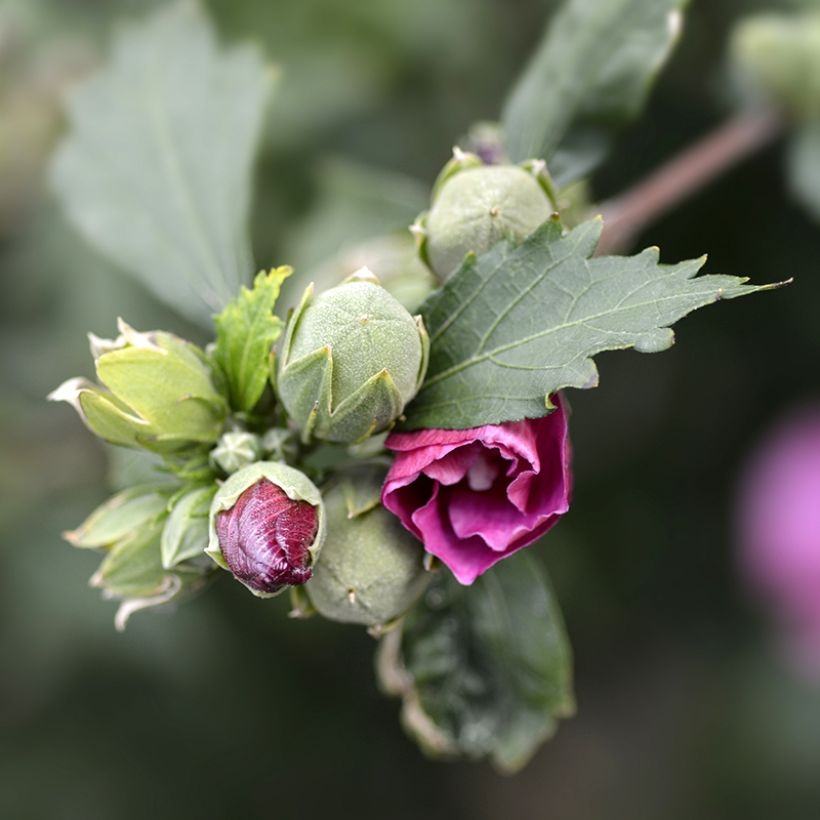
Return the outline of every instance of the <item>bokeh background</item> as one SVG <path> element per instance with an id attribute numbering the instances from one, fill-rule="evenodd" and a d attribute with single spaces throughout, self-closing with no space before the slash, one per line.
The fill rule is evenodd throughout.
<path id="1" fill-rule="evenodd" d="M 64 223 L 43 182 L 47 157 L 62 128 L 59 92 L 101 60 L 113 21 L 158 4 L 108 0 L 4 0 L 0 4 L 0 759 L 0 817 L 12 820 L 319 817 L 609 820 L 706 817 L 793 820 L 820 817 L 820 690 L 782 661 L 766 618 L 743 587 L 734 554 L 733 509 L 737 482 L 753 444 L 782 413 L 820 397 L 820 226 L 791 201 L 784 182 L 782 145 L 775 143 L 647 230 L 640 242 L 660 245 L 668 262 L 709 252 L 708 271 L 747 275 L 760 282 L 796 277 L 789 289 L 706 310 L 681 324 L 676 347 L 662 355 L 609 354 L 601 358 L 601 388 L 571 395 L 577 480 L 573 511 L 537 549 L 553 577 L 574 645 L 579 711 L 519 776 L 505 779 L 485 765 L 426 761 L 397 725 L 398 704 L 381 698 L 372 675 L 373 640 L 354 627 L 286 619 L 284 602 L 259 602 L 226 577 L 172 614 L 137 614 L 123 635 L 112 629 L 114 607 L 86 585 L 97 559 L 60 541 L 105 496 L 111 476 L 104 453 L 67 408 L 44 403 L 46 393 L 69 375 L 92 375 L 84 333 L 111 336 L 117 314 L 141 329 L 161 326 L 203 342 L 202 333 L 168 311 L 82 244 Z M 408 224 L 455 140 L 476 120 L 496 117 L 504 94 L 537 40 L 552 3 L 535 0 L 303 0 L 213 0 L 207 4 L 227 39 L 254 38 L 285 71 L 258 166 L 254 232 L 257 262 L 311 266 L 341 243 Z M 683 42 L 653 94 L 644 118 L 625 132 L 608 164 L 592 179 L 596 197 L 613 195 L 723 119 L 733 107 L 724 54 L 734 20 L 767 4 L 737 0 L 693 0 Z"/>

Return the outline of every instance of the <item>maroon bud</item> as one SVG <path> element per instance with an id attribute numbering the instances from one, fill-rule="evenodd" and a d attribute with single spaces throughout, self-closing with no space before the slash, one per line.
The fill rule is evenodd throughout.
<path id="1" fill-rule="evenodd" d="M 235 473 L 222 487 L 215 498 L 212 513 L 211 542 L 207 552 L 254 593 L 263 596 L 275 595 L 287 586 L 304 584 L 312 575 L 312 567 L 324 536 L 323 509 L 319 492 L 305 476 L 296 470 L 280 463 L 258 462 Z"/>

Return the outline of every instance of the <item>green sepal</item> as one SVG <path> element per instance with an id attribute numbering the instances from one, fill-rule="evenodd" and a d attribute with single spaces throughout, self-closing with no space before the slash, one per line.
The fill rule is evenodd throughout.
<path id="1" fill-rule="evenodd" d="M 480 157 L 473 153 L 462 151 L 459 147 L 454 147 L 452 156 L 439 173 L 433 185 L 431 197 L 432 201 L 434 201 L 445 184 L 454 176 L 463 171 L 468 169 L 482 166 L 484 163 Z"/>
<path id="2" fill-rule="evenodd" d="M 106 353 L 97 360 L 96 367 L 98 378 L 116 397 L 136 415 L 147 421 L 156 440 L 181 440 L 207 442 L 215 440 L 219 435 L 227 409 L 221 396 L 217 393 L 210 373 L 188 343 L 166 334 L 157 334 L 157 344 L 149 346 L 129 346 Z"/>
<path id="3" fill-rule="evenodd" d="M 160 541 L 165 516 L 155 519 L 130 536 L 116 543 L 106 555 L 90 582 L 91 586 L 103 589 L 108 597 L 124 598 L 133 597 L 145 597 L 157 594 L 162 587 L 165 573 L 161 560 Z"/>
<path id="4" fill-rule="evenodd" d="M 208 544 L 209 532 L 208 527 L 210 506 L 217 489 L 215 484 L 190 489 L 175 499 L 162 532 L 160 541 L 161 562 L 164 569 L 171 569 L 184 562 L 204 555 Z"/>
<path id="5" fill-rule="evenodd" d="M 319 416 L 320 421 L 328 421 L 316 430 L 320 437 L 340 441 L 354 443 L 362 442 L 378 431 L 383 430 L 399 416 L 403 407 L 403 400 L 388 370 L 382 370 L 367 381 L 333 410 L 329 410 L 325 416 Z M 332 357 L 329 366 L 332 368 Z"/>
<path id="6" fill-rule="evenodd" d="M 151 426 L 142 419 L 126 411 L 113 395 L 97 388 L 89 383 L 88 387 L 83 389 L 78 393 L 76 406 L 88 428 L 103 440 L 116 445 L 132 447 L 140 446 L 141 430 L 146 436 Z M 68 383 L 57 390 L 62 390 Z"/>
<path id="7" fill-rule="evenodd" d="M 331 348 L 325 345 L 280 370 L 279 383 L 288 385 L 288 389 L 294 390 L 294 386 L 298 386 L 294 393 L 293 405 L 305 408 L 306 412 L 304 419 L 299 419 L 301 430 L 301 441 L 306 444 L 311 441 L 321 412 L 328 416 L 331 410 L 331 390 L 333 363 Z"/>
<path id="8" fill-rule="evenodd" d="M 123 539 L 163 514 L 167 508 L 170 492 L 168 488 L 160 489 L 153 485 L 137 485 L 122 491 L 113 496 L 91 513 L 82 524 L 74 530 L 64 532 L 63 537 L 73 546 L 81 548 L 110 548 L 118 541 Z"/>

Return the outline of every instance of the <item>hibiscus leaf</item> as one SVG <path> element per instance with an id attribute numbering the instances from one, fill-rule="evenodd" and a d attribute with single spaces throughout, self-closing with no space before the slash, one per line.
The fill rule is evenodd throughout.
<path id="1" fill-rule="evenodd" d="M 381 683 L 387 692 L 403 697 L 403 724 L 425 751 L 433 756 L 480 758 L 489 757 L 498 768 L 511 773 L 526 764 L 540 744 L 555 734 L 558 718 L 570 716 L 574 710 L 570 648 L 555 597 L 537 561 L 527 554 L 521 554 L 500 563 L 468 587 L 458 584 L 450 574 L 442 571 L 419 605 L 407 616 L 401 628 L 383 637 L 377 667 Z"/>
<path id="2" fill-rule="evenodd" d="M 551 21 L 543 40 L 507 100 L 502 117 L 506 146 L 514 162 L 537 156 L 548 161 L 551 173 L 560 185 L 565 185 L 587 174 L 603 158 L 613 135 L 619 127 L 639 113 L 653 80 L 673 49 L 681 27 L 681 11 L 687 0 L 568 0 Z"/>
<path id="3" fill-rule="evenodd" d="M 460 270 L 427 299 L 421 310 L 431 341 L 430 361 L 425 383 L 406 411 L 404 429 L 433 428 L 457 429 L 543 416 L 551 410 L 548 396 L 566 387 L 590 388 L 597 385 L 598 373 L 592 357 L 602 351 L 633 348 L 644 353 L 668 349 L 675 339 L 670 325 L 699 307 L 778 286 L 746 286 L 746 279 L 721 275 L 695 277 L 706 258 L 666 266 L 658 263 L 658 248 L 650 248 L 633 257 L 593 257 L 602 225 L 597 218 L 564 234 L 556 219 L 546 223 L 520 246 L 504 240 L 477 259 L 469 256 Z"/>
<path id="4" fill-rule="evenodd" d="M 247 46 L 220 51 L 210 23 L 198 3 L 180 2 L 159 10 L 144 21 L 123 27 L 115 41 L 110 60 L 103 70 L 77 88 L 67 101 L 69 133 L 56 154 L 51 181 L 68 218 L 88 242 L 177 311 L 209 325 L 212 312 L 221 309 L 253 271 L 248 232 L 251 172 L 273 75 L 258 51 Z"/>
<path id="5" fill-rule="evenodd" d="M 250 412 L 262 396 L 270 371 L 270 357 L 272 346 L 281 334 L 284 324 L 273 312 L 282 284 L 292 271 L 290 267 L 280 267 L 267 272 L 259 272 L 251 289 L 242 287 L 240 292 L 215 319 L 216 335 L 214 357 L 226 376 L 231 406 L 234 410 Z"/>

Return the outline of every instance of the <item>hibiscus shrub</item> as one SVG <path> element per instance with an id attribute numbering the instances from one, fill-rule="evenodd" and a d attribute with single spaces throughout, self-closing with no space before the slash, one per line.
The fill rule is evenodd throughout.
<path id="1" fill-rule="evenodd" d="M 72 378 L 50 396 L 71 403 L 99 439 L 142 453 L 141 479 L 102 505 L 68 538 L 74 546 L 102 550 L 103 559 L 91 582 L 120 604 L 115 623 L 122 629 L 133 611 L 175 602 L 206 587 L 216 576 L 233 577 L 261 599 L 288 592 L 294 614 L 365 625 L 380 642 L 377 673 L 385 691 L 403 698 L 403 722 L 431 755 L 488 757 L 503 770 L 517 770 L 573 707 L 570 646 L 543 565 L 522 550 L 545 536 L 569 510 L 572 483 L 566 390 L 596 386 L 595 354 L 608 350 L 662 351 L 673 343 L 672 323 L 701 306 L 765 289 L 727 275 L 697 276 L 704 259 L 661 265 L 656 247 L 633 256 L 602 255 L 616 244 L 584 202 L 576 184 L 601 160 L 614 126 L 636 112 L 677 34 L 682 0 L 631 0 L 601 5 L 588 0 L 567 0 L 510 96 L 499 125 L 472 129 L 433 184 L 429 209 L 400 237 L 358 249 L 366 263 L 333 278 L 284 266 L 261 272 L 247 288 L 253 266 L 247 235 L 251 171 L 272 74 L 253 48 L 220 49 L 203 11 L 188 3 L 167 7 L 123 31 L 107 66 L 75 91 L 69 111 L 70 129 L 53 162 L 53 184 L 68 217 L 85 237 L 174 308 L 213 330 L 214 343 L 202 348 L 164 331 L 138 332 L 120 320 L 116 339 L 90 338 L 98 383 Z M 145 92 L 166 116 L 163 128 L 143 113 Z M 170 139 L 184 175 L 166 158 Z"/>

